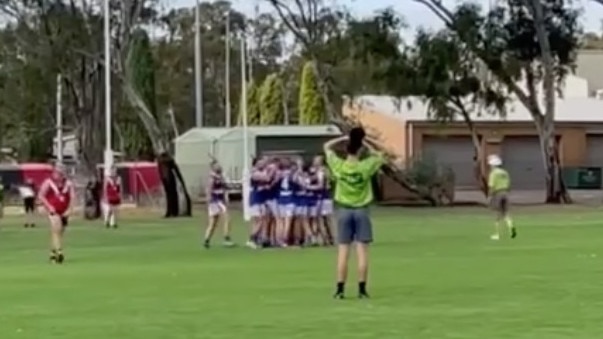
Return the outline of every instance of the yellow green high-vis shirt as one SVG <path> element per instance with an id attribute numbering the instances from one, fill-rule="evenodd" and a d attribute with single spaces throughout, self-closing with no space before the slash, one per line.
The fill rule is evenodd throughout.
<path id="1" fill-rule="evenodd" d="M 367 206 L 374 200 L 373 191 L 371 179 L 385 162 L 383 155 L 379 154 L 373 155 L 361 160 L 349 160 L 340 158 L 331 150 L 326 153 L 326 162 L 330 169 L 335 183 L 334 201 L 340 205 L 353 208 Z"/>
<path id="2" fill-rule="evenodd" d="M 498 168 L 493 168 L 490 172 L 488 180 L 489 191 L 491 194 L 496 192 L 509 191 L 511 182 L 509 173 L 504 169 L 496 167 Z"/>

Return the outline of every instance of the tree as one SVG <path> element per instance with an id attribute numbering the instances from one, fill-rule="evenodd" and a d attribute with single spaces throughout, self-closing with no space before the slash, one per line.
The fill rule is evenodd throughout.
<path id="1" fill-rule="evenodd" d="M 250 125 L 260 125 L 261 111 L 259 99 L 259 88 L 255 85 L 255 81 L 252 80 L 248 85 L 247 92 L 247 123 Z M 242 125 L 243 121 L 243 107 L 241 104 L 239 107 L 239 117 L 238 115 L 237 125 Z"/>
<path id="2" fill-rule="evenodd" d="M 312 62 L 307 62 L 303 68 L 301 78 L 301 85 L 299 97 L 299 116 L 300 114 L 299 123 L 302 125 L 317 125 L 326 123 L 327 120 L 325 114 L 324 102 L 319 91 L 315 73 L 314 72 L 315 68 Z"/>
<path id="3" fill-rule="evenodd" d="M 470 52 L 465 49 L 456 36 L 449 31 L 444 30 L 434 33 L 419 31 L 413 47 L 408 53 L 406 58 L 402 58 L 396 63 L 392 63 L 389 68 L 382 73 L 375 75 L 391 89 L 393 95 L 404 100 L 404 96 L 421 96 L 428 104 L 428 113 L 431 119 L 444 124 L 457 121 L 463 121 L 468 128 L 473 143 L 475 154 L 474 159 L 477 179 L 483 192 L 487 194 L 487 180 L 483 170 L 484 155 L 482 151 L 481 142 L 473 120 L 473 116 L 485 114 L 505 115 L 506 93 L 498 84 L 487 81 L 481 74 L 480 63 Z"/>
<path id="4" fill-rule="evenodd" d="M 447 28 L 455 33 L 470 52 L 479 58 L 497 80 L 528 109 L 531 114 L 539 137 L 546 174 L 546 203 L 572 202 L 561 177 L 558 148 L 556 144 L 554 120 L 554 92 L 562 91 L 561 84 L 574 65 L 576 49 L 579 45 L 579 31 L 578 19 L 579 13 L 563 0 L 543 0 L 537 4 L 529 1 L 509 0 L 490 9 L 486 16 L 481 15 L 479 6 L 471 4 L 462 4 L 452 11 L 436 0 L 414 0 L 425 5 L 443 21 Z M 540 87 L 544 93 L 545 107 L 540 106 Z M 518 82 L 523 82 L 524 86 L 520 86 Z"/>
<path id="5" fill-rule="evenodd" d="M 268 75 L 262 84 L 259 95 L 261 111 L 260 112 L 260 125 L 274 125 L 283 124 L 283 84 L 278 74 L 273 73 L 273 74 Z"/>
<path id="6" fill-rule="evenodd" d="M 157 119 L 157 103 L 155 81 L 155 64 L 151 49 L 150 40 L 146 31 L 138 28 L 133 34 L 131 51 L 128 60 L 127 68 L 132 70 L 132 79 L 134 88 L 138 91 L 155 119 Z M 135 155 L 136 158 L 154 159 L 152 144 L 148 134 L 139 120 L 135 112 L 128 110 L 124 114 L 120 114 L 120 121 L 117 128 L 122 131 L 121 136 L 124 143 L 124 151 L 128 154 Z"/>

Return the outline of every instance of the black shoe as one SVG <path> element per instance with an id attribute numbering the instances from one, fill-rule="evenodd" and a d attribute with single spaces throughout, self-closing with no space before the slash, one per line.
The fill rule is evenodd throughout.
<path id="1" fill-rule="evenodd" d="M 52 253 L 49 257 L 49 259 L 50 263 L 54 263 L 52 264 L 56 263 L 57 259 L 56 261 L 56 256 L 53 254 Z"/>
<path id="2" fill-rule="evenodd" d="M 203 244 L 203 246 L 205 249 L 209 249 L 210 248 L 210 244 L 209 241 L 205 241 Z"/>
<path id="3" fill-rule="evenodd" d="M 35 228 L 36 226 L 36 225 L 32 223 L 33 224 L 30 224 L 31 229 L 32 228 Z"/>
<path id="4" fill-rule="evenodd" d="M 371 297 L 367 294 L 369 293 L 364 292 L 360 292 L 362 293 L 359 293 L 358 298 L 361 299 L 368 299 Z"/>
<path id="5" fill-rule="evenodd" d="M 115 223 L 112 227 L 115 229 L 119 228 L 118 227 L 117 223 L 116 225 Z"/>
<path id="6" fill-rule="evenodd" d="M 24 223 L 24 228 L 28 228 L 29 226 L 30 225 L 26 223 L 25 225 Z"/>
<path id="7" fill-rule="evenodd" d="M 511 227 L 511 238 L 513 239 L 517 237 L 517 235 L 518 235 L 516 230 L 514 226 L 512 229 Z"/>
<path id="8" fill-rule="evenodd" d="M 107 223 L 106 222 L 105 226 L 108 230 L 110 227 L 111 226 Z"/>
<path id="9" fill-rule="evenodd" d="M 345 296 L 343 292 L 336 292 L 333 297 L 335 299 L 345 299 Z"/>
<path id="10" fill-rule="evenodd" d="M 58 253 L 60 254 L 57 254 L 56 259 L 56 263 L 61 264 L 64 262 L 65 258 L 63 254 L 62 253 Z"/>

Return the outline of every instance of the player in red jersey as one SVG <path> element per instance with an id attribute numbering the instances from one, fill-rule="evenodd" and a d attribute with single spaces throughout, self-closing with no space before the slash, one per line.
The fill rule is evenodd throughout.
<path id="1" fill-rule="evenodd" d="M 62 251 L 64 234 L 65 229 L 68 224 L 68 218 L 71 211 L 72 202 L 75 196 L 73 183 L 66 177 L 64 165 L 57 164 L 54 169 L 52 175 L 43 182 L 38 193 L 38 198 L 47 211 L 50 224 L 51 238 L 51 249 L 50 260 L 54 263 L 62 263 L 65 259 Z"/>
<path id="2" fill-rule="evenodd" d="M 105 225 L 108 228 L 117 228 L 117 219 L 119 208 L 121 201 L 122 188 L 121 179 L 113 167 L 105 178 L 103 186 L 103 194 L 104 200 L 103 205 Z"/>

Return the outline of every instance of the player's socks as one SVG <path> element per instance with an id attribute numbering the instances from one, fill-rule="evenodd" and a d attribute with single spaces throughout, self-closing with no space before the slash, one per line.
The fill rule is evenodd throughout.
<path id="1" fill-rule="evenodd" d="M 224 240 L 223 242 L 224 246 L 230 247 L 235 245 L 234 244 L 233 241 L 232 241 L 230 236 L 224 236 Z"/>
<path id="2" fill-rule="evenodd" d="M 369 296 L 366 287 L 366 282 L 359 282 L 358 285 L 358 289 L 359 293 L 358 294 L 359 298 L 369 298 Z"/>
<path id="3" fill-rule="evenodd" d="M 345 283 L 343 282 L 338 282 L 336 285 L 336 291 L 333 297 L 336 299 L 344 299 L 345 295 L 344 297 Z"/>
<path id="4" fill-rule="evenodd" d="M 209 239 L 205 239 L 204 242 L 203 246 L 207 249 L 211 248 L 210 247 L 210 241 Z"/>
<path id="5" fill-rule="evenodd" d="M 506 217 L 505 220 L 506 223 L 508 228 L 509 228 L 511 237 L 512 239 L 517 237 L 517 231 L 513 224 L 512 220 L 510 217 Z"/>
<path id="6" fill-rule="evenodd" d="M 65 258 L 63 252 L 62 254 L 62 250 L 57 250 L 56 253 L 56 262 L 60 264 L 62 264 L 63 263 Z"/>

